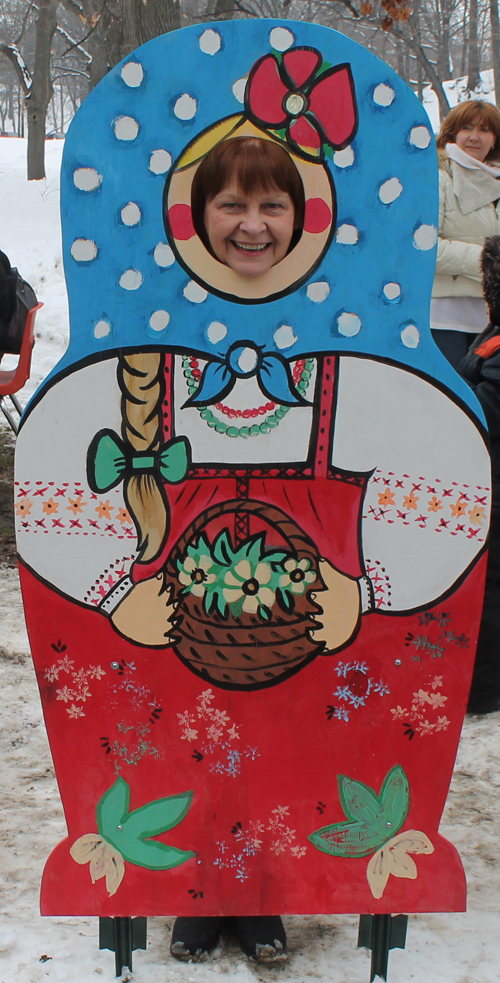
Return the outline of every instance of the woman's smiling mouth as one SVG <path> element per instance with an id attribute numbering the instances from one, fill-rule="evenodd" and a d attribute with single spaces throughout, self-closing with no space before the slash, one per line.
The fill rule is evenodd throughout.
<path id="1" fill-rule="evenodd" d="M 230 241 L 233 246 L 240 250 L 244 252 L 248 252 L 261 253 L 270 246 L 269 242 L 260 244 L 242 243 L 236 241 L 231 239 Z"/>

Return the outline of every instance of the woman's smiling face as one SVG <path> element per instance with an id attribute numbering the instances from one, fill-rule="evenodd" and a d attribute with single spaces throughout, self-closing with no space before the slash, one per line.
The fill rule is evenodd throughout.
<path id="1" fill-rule="evenodd" d="M 204 223 L 211 247 L 218 260 L 243 276 L 261 276 L 284 258 L 288 251 L 294 230 L 295 208 L 289 193 L 277 189 L 270 191 L 257 190 L 249 194 L 244 194 L 233 180 L 225 189 L 206 203 L 204 215 Z"/>
<path id="2" fill-rule="evenodd" d="M 459 148 L 475 159 L 483 163 L 496 142 L 496 135 L 490 128 L 487 122 L 479 116 L 470 123 L 464 124 L 462 128 L 456 133 L 455 142 Z"/>

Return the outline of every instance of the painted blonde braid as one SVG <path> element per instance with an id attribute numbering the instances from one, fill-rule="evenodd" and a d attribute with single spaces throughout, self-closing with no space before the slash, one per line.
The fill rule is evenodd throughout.
<path id="1" fill-rule="evenodd" d="M 157 451 L 162 443 L 162 404 L 165 393 L 164 364 L 164 355 L 158 352 L 120 354 L 117 375 L 122 395 L 121 407 L 122 417 L 122 437 L 134 450 L 140 452 Z M 138 538 L 138 562 L 149 563 L 160 553 L 168 532 L 168 508 L 160 475 L 138 473 L 126 478 L 123 495 L 136 527 Z"/>

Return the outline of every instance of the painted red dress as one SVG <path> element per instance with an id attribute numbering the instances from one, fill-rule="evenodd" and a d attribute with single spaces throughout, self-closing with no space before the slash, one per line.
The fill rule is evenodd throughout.
<path id="1" fill-rule="evenodd" d="M 489 506 L 489 457 L 476 420 L 444 392 L 402 368 L 368 358 L 327 356 L 295 363 L 293 372 L 312 405 L 287 409 L 265 404 L 254 377 L 238 384 L 224 403 L 208 408 L 184 407 L 201 364 L 194 356 L 166 354 L 163 416 L 165 444 L 181 436 L 189 442 L 191 461 L 185 480 L 164 484 L 172 523 L 162 554 L 149 568 L 136 562 L 137 537 L 119 484 L 100 497 L 85 469 L 88 449 L 99 430 L 121 433 L 121 397 L 114 358 L 80 368 L 50 386 L 26 418 L 18 443 L 16 505 L 24 600 L 52 750 L 68 825 L 68 838 L 53 851 L 44 874 L 41 909 L 47 914 L 241 914 L 301 912 L 460 910 L 465 902 L 465 882 L 458 854 L 437 832 L 458 742 L 473 662 Z M 175 589 L 177 613 L 170 645 L 159 649 L 137 646 L 114 631 L 111 615 L 137 584 L 162 572 Z M 317 565 L 320 557 L 359 588 L 359 615 L 347 640 L 332 651 L 315 641 L 322 591 Z"/>

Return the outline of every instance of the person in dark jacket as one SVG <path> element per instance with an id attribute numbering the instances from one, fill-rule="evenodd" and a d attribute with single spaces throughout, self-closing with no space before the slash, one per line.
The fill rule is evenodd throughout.
<path id="1" fill-rule="evenodd" d="M 493 712 L 500 709 L 500 235 L 494 235 L 486 239 L 481 258 L 484 296 L 489 310 L 490 322 L 481 335 L 477 338 L 460 364 L 459 372 L 474 391 L 484 411 L 489 431 L 492 466 L 492 514 L 489 538 L 489 552 L 483 609 L 474 671 L 467 712 L 482 714 Z"/>
<path id="2" fill-rule="evenodd" d="M 37 298 L 32 288 L 19 274 L 17 269 L 13 268 L 6 254 L 0 251 L 0 360 L 4 353 L 15 354 L 20 354 L 28 312 L 37 305 Z"/>
<path id="3" fill-rule="evenodd" d="M 15 281 L 12 275 L 12 270 L 10 262 L 8 258 L 4 253 L 0 251 L 0 338 L 12 320 L 16 307 L 16 296 Z"/>

